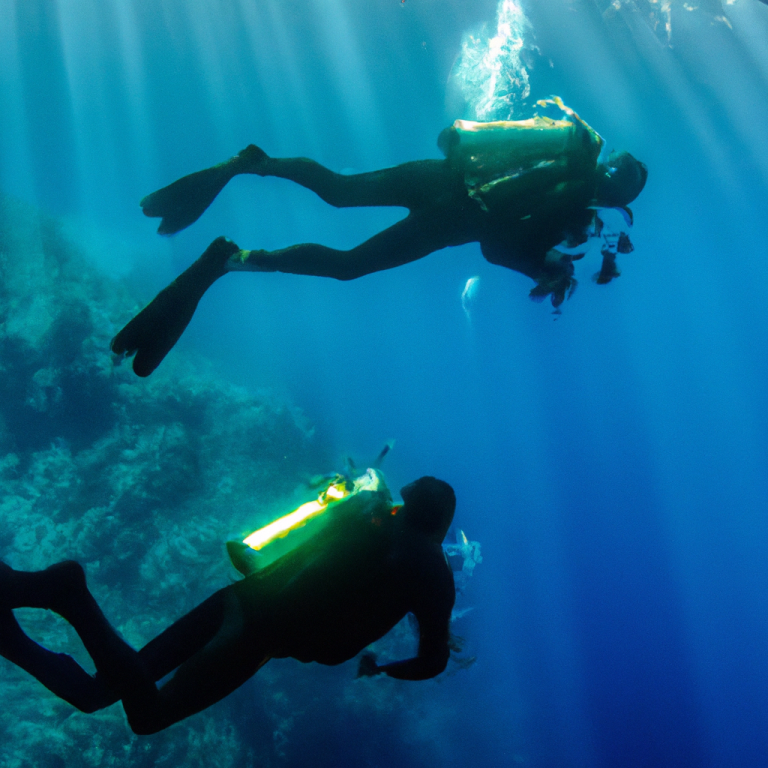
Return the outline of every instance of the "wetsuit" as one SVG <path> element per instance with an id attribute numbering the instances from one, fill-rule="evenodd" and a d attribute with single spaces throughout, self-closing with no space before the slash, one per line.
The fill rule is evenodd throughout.
<path id="1" fill-rule="evenodd" d="M 158 231 L 169 235 L 195 222 L 231 178 L 240 174 L 282 177 L 301 184 L 335 207 L 398 206 L 409 210 L 407 217 L 348 251 L 313 243 L 299 244 L 273 251 L 244 250 L 222 237 L 214 241 L 204 254 L 116 335 L 110 347 L 117 355 L 136 355 L 133 366 L 138 376 L 150 375 L 179 338 L 208 287 L 229 271 L 285 272 L 349 280 L 412 262 L 442 248 L 478 241 L 487 261 L 521 272 L 538 282 L 530 294 L 536 299 L 551 296 L 554 307 L 562 303 L 573 283 L 570 266 L 547 258 L 547 253 L 562 240 L 580 239 L 592 218 L 591 204 L 626 205 L 641 191 L 647 174 L 646 167 L 624 152 L 624 170 L 612 176 L 613 169 L 597 163 L 603 140 L 559 99 L 557 103 L 571 119 L 556 121 L 540 118 L 519 122 L 478 124 L 459 121 L 440 135 L 446 159 L 417 161 L 378 171 L 347 176 L 333 172 L 308 158 L 271 158 L 253 144 L 223 164 L 189 175 L 143 199 L 144 214 L 163 218 Z"/>
<path id="2" fill-rule="evenodd" d="M 597 193 L 596 152 L 587 150 L 585 158 L 578 154 L 574 160 L 526 170 L 499 180 L 474 194 L 466 180 L 467 170 L 453 159 L 418 161 L 375 172 L 350 176 L 339 175 L 308 159 L 265 158 L 260 175 L 277 176 L 295 181 L 336 207 L 365 206 L 401 206 L 410 210 L 406 218 L 352 249 L 344 251 L 317 244 L 301 244 L 274 251 L 240 251 L 227 262 L 225 270 L 272 271 L 321 276 L 347 280 L 406 264 L 446 247 L 479 241 L 483 254 L 490 262 L 511 268 L 537 280 L 546 272 L 545 253 L 570 235 L 581 232 L 590 222 L 593 214 L 587 209 Z"/>
<path id="3" fill-rule="evenodd" d="M 61 698 L 85 712 L 95 711 L 121 699 L 131 727 L 139 734 L 154 733 L 213 704 L 240 686 L 272 657 L 289 657 L 334 665 L 346 661 L 387 632 L 410 611 L 418 619 L 420 636 L 417 657 L 376 667 L 376 671 L 411 681 L 431 677 L 444 670 L 449 654 L 449 620 L 455 597 L 453 578 L 439 543 L 447 530 L 453 508 L 436 535 L 413 526 L 415 504 L 409 505 L 406 489 L 426 482 L 441 483 L 433 478 L 424 478 L 401 491 L 406 504 L 393 516 L 391 503 L 376 503 L 363 514 L 357 514 L 354 506 L 343 509 L 318 535 L 264 569 L 215 593 L 137 652 L 125 643 L 111 626 L 87 588 L 82 568 L 71 561 L 41 572 L 21 573 L 4 566 L 0 569 L 0 654 L 29 672 Z M 11 609 L 22 607 L 53 609 L 73 625 L 98 669 L 95 678 L 87 674 L 71 657 L 51 652 L 28 638 L 17 624 Z M 176 669 L 175 675 L 158 690 L 155 682 Z"/>

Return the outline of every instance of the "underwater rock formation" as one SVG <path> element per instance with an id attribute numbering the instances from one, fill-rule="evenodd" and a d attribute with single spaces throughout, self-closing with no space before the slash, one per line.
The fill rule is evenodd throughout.
<path id="1" fill-rule="evenodd" d="M 138 380 L 127 366 L 115 366 L 107 351 L 110 337 L 135 308 L 126 288 L 99 273 L 56 221 L 23 203 L 0 197 L 0 558 L 20 569 L 38 569 L 69 557 L 85 564 L 92 590 L 126 640 L 139 646 L 236 575 L 225 554 L 224 542 L 294 508 L 310 475 L 331 468 L 298 410 L 267 396 L 256 397 L 206 374 L 204 363 L 195 360 L 196 375 L 189 375 L 190 363 L 179 353 L 150 380 Z M 269 664 L 250 682 L 218 705 L 153 737 L 140 739 L 129 731 L 119 704 L 95 715 L 83 715 L 52 695 L 26 674 L 0 658 L 0 767 L 185 765 L 190 766 L 306 765 L 308 750 L 315 768 L 339 764 L 364 765 L 380 758 L 399 765 L 422 765 L 399 753 L 401 740 L 393 736 L 404 720 L 412 733 L 422 721 L 412 713 L 426 710 L 433 682 L 415 685 L 387 679 L 354 681 L 354 663 L 333 669 L 286 660 Z M 16 611 L 20 621 L 35 639 L 93 669 L 72 628 L 47 611 Z M 373 649 L 392 659 L 415 653 L 415 635 L 406 621 Z"/>
<path id="2" fill-rule="evenodd" d="M 126 291 L 93 268 L 74 243 L 64 237 L 58 222 L 15 200 L 0 198 L 0 525 L 0 558 L 21 569 L 38 569 L 65 558 L 79 559 L 86 567 L 92 587 L 111 618 L 129 641 L 140 645 L 232 577 L 222 543 L 235 531 L 258 524 L 275 509 L 282 510 L 294 491 L 321 460 L 300 414 L 282 402 L 251 396 L 208 375 L 183 376 L 171 365 L 153 382 L 137 382 L 127 367 L 115 367 L 107 351 L 110 335 L 133 307 Z M 129 733 L 119 705 L 95 716 L 82 716 L 8 663 L 0 662 L 0 766 L 142 764 L 247 765 L 249 749 L 230 720 L 226 703 L 157 738 L 139 741 Z M 37 611 L 18 611 L 20 619 L 34 637 L 89 664 L 72 630 L 52 615 Z"/>

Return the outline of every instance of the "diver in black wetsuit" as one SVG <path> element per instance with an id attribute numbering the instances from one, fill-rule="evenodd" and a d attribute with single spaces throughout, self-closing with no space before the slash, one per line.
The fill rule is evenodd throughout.
<path id="1" fill-rule="evenodd" d="M 93 712 L 121 699 L 130 725 L 137 734 L 152 734 L 207 708 L 239 687 L 271 658 L 289 657 L 333 665 L 346 661 L 383 636 L 410 611 L 418 620 L 420 637 L 417 657 L 378 666 L 370 653 L 362 656 L 358 676 L 382 674 L 405 680 L 429 679 L 443 671 L 449 658 L 449 621 L 455 597 L 453 577 L 440 545 L 454 517 L 455 495 L 448 483 L 425 476 L 400 490 L 405 505 L 393 508 L 387 489 L 360 492 L 357 501 L 369 494 L 365 515 L 358 504 L 340 505 L 322 532 L 271 564 L 214 594 L 137 652 L 117 635 L 87 588 L 83 568 L 71 560 L 39 572 L 20 572 L 0 563 L 0 654 L 29 672 L 54 693 L 84 712 Z M 22 607 L 48 608 L 62 616 L 75 628 L 98 671 L 95 677 L 88 675 L 71 657 L 44 649 L 24 634 L 11 610 Z M 175 669 L 175 675 L 158 689 L 154 683 Z"/>
<path id="2" fill-rule="evenodd" d="M 531 298 L 550 297 L 556 308 L 575 287 L 570 260 L 552 259 L 552 248 L 564 240 L 580 243 L 597 207 L 625 207 L 641 192 L 647 178 L 647 167 L 627 153 L 612 154 L 606 163 L 598 163 L 603 139 L 558 99 L 554 101 L 570 119 L 557 121 L 541 118 L 509 123 L 472 123 L 460 120 L 440 135 L 439 143 L 447 159 L 418 161 L 379 171 L 348 176 L 337 174 L 307 158 L 272 158 L 253 144 L 226 162 L 185 177 L 141 200 L 145 215 L 162 218 L 158 232 L 170 235 L 193 223 L 234 175 L 249 174 L 287 178 L 309 189 L 333 206 L 400 206 L 409 209 L 408 216 L 348 252 L 316 244 L 300 244 L 275 251 L 243 250 L 225 238 L 217 238 L 197 261 L 165 289 L 112 340 L 113 353 L 135 357 L 133 367 L 138 376 L 147 376 L 156 368 L 183 332 L 204 292 L 216 280 L 230 271 L 286 272 L 348 280 L 415 261 L 439 249 L 478 241 L 487 261 L 521 272 L 537 281 Z"/>

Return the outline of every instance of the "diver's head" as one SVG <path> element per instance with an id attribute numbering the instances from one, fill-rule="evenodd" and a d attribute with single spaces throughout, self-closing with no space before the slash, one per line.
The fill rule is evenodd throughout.
<path id="1" fill-rule="evenodd" d="M 597 205 L 607 207 L 614 207 L 625 206 L 632 202 L 640 193 L 645 185 L 648 173 L 647 166 L 633 157 L 630 153 L 612 151 L 607 161 L 598 165 L 598 171 L 600 175 L 597 194 Z"/>
<path id="2" fill-rule="evenodd" d="M 430 476 L 425 476 L 403 487 L 400 492 L 404 505 L 401 513 L 408 525 L 428 535 L 438 543 L 442 542 L 452 522 L 456 505 L 456 497 L 453 489 L 448 483 Z"/>

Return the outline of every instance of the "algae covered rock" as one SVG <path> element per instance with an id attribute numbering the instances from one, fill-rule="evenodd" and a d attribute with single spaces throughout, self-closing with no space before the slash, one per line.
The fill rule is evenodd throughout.
<path id="1" fill-rule="evenodd" d="M 178 366 L 168 365 L 150 381 L 138 381 L 127 366 L 115 366 L 108 351 L 110 337 L 136 305 L 123 287 L 99 273 L 55 220 L 16 200 L 0 199 L 0 558 L 21 569 L 38 569 L 65 558 L 76 558 L 86 566 L 92 589 L 124 636 L 138 647 L 232 577 L 222 544 L 230 535 L 282 506 L 321 461 L 307 425 L 294 407 L 267 396 L 256 397 L 204 373 L 180 376 Z M 54 697 L 24 673 L 0 659 L 0 766 L 123 765 L 249 765 L 255 745 L 246 745 L 226 702 L 153 739 L 137 739 L 128 729 L 119 705 L 93 716 L 82 715 Z M 69 653 L 92 669 L 72 629 L 50 613 L 26 610 L 16 612 L 31 636 L 58 651 Z M 273 749 L 271 737 L 264 742 L 266 760 Z"/>
<path id="2" fill-rule="evenodd" d="M 92 590 L 110 619 L 129 642 L 138 648 L 236 575 L 225 556 L 224 541 L 246 533 L 307 500 L 305 478 L 333 468 L 300 411 L 269 395 L 254 396 L 206 373 L 204 363 L 177 353 L 148 380 L 137 379 L 127 366 L 115 366 L 108 351 L 110 338 L 138 306 L 125 287 L 101 274 L 57 222 L 29 206 L 0 196 L 0 559 L 20 569 L 38 569 L 70 557 L 84 563 Z M 119 704 L 94 715 L 83 715 L 52 695 L 25 673 L 0 658 L 0 768 L 60 768 L 64 766 L 246 766 L 431 765 L 427 748 L 417 760 L 409 744 L 431 745 L 433 720 L 441 714 L 435 695 L 441 680 L 414 684 L 388 679 L 354 680 L 355 662 L 331 668 L 285 660 L 269 662 L 254 679 L 219 704 L 155 736 L 140 738 L 130 732 Z M 56 651 L 70 654 L 91 671 L 93 667 L 70 625 L 45 611 L 19 610 L 16 615 L 33 638 Z M 417 648 L 413 630 L 406 619 L 373 649 L 388 659 L 412 656 Z"/>

